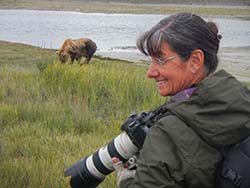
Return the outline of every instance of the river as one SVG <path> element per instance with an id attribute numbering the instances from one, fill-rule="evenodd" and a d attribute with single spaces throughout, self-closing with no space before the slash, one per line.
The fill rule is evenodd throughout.
<path id="1" fill-rule="evenodd" d="M 0 9 L 0 40 L 28 44 L 44 48 L 55 49 L 59 48 L 65 39 L 70 38 L 80 38 L 85 37 L 90 38 L 96 42 L 98 47 L 97 55 L 105 56 L 133 61 L 138 61 L 145 59 L 135 48 L 136 39 L 144 32 L 153 26 L 162 18 L 168 15 L 124 14 L 85 13 L 66 11 L 50 11 L 28 10 L 10 10 Z M 244 19 L 229 17 L 211 17 L 204 18 L 209 21 L 214 21 L 218 25 L 220 32 L 223 37 L 221 41 L 222 52 L 219 56 L 223 63 L 221 65 L 228 70 L 244 80 L 248 79 L 250 82 L 250 68 L 249 64 L 250 60 L 250 46 L 250 31 L 250 19 Z"/>
<path id="2" fill-rule="evenodd" d="M 135 46 L 135 42 L 139 35 L 150 28 L 162 18 L 163 18 L 167 15 L 124 14 L 113 14 L 91 13 L 85 13 L 65 11 L 50 11 L 28 10 L 6 10 L 0 9 L 0 40 L 4 40 L 12 42 L 18 42 L 46 48 L 58 49 L 62 43 L 67 38 L 77 38 L 86 37 L 90 38 L 96 42 L 99 50 L 100 51 L 129 50 Z M 250 20 L 246 20 L 234 18 L 223 18 L 211 17 L 205 19 L 213 21 L 217 23 L 223 38 L 221 42 L 221 46 L 225 47 L 250 46 Z"/>

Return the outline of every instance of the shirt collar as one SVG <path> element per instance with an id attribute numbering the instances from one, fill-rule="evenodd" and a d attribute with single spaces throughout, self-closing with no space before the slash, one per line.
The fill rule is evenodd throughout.
<path id="1" fill-rule="evenodd" d="M 179 92 L 170 98 L 170 101 L 173 102 L 179 102 L 189 98 L 196 89 L 198 87 L 193 87 L 186 89 Z"/>

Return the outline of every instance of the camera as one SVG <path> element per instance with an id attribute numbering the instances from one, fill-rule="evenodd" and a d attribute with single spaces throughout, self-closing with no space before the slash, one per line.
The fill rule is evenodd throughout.
<path id="1" fill-rule="evenodd" d="M 151 126 L 150 120 L 156 115 L 151 112 L 143 112 L 139 114 L 133 114 L 129 116 L 125 122 L 121 126 L 122 133 L 120 134 L 111 141 L 108 144 L 101 148 L 91 155 L 83 158 L 74 164 L 64 172 L 64 176 L 71 176 L 70 184 L 72 188 L 94 188 L 98 186 L 105 178 L 109 174 L 114 171 L 114 170 L 111 158 L 115 157 L 119 158 L 122 162 L 126 162 L 131 157 L 138 153 L 142 146 L 144 142 L 146 135 L 148 131 Z"/>

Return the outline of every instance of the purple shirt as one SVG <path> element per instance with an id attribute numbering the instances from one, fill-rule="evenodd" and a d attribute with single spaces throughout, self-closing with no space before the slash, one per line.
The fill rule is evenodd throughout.
<path id="1" fill-rule="evenodd" d="M 195 91 L 197 87 L 192 87 L 187 89 L 186 89 L 179 92 L 173 96 L 172 96 L 170 100 L 174 102 L 177 102 L 182 101 L 190 97 L 194 91 Z"/>

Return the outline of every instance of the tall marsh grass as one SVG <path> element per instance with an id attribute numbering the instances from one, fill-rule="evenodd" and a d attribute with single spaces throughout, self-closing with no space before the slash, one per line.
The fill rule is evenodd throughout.
<path id="1" fill-rule="evenodd" d="M 114 137 L 120 133 L 120 127 L 122 123 L 130 113 L 135 112 L 148 111 L 163 103 L 165 99 L 158 96 L 155 84 L 146 78 L 146 68 L 128 63 L 118 61 L 104 60 L 94 58 L 91 64 L 87 65 L 79 66 L 79 64 L 69 65 L 63 65 L 55 61 L 43 66 L 48 62 L 39 62 L 44 65 L 39 67 L 40 71 L 31 71 L 26 69 L 17 70 L 10 67 L 0 67 L 0 176 L 0 187 L 31 188 L 56 188 L 69 187 L 69 178 L 63 177 L 63 171 L 72 164 L 82 157 L 92 153 L 107 143 Z M 108 176 L 104 182 L 99 186 L 102 188 L 110 188 L 115 187 L 115 181 L 114 174 Z"/>
<path id="2" fill-rule="evenodd" d="M 120 61 L 93 58 L 91 64 L 79 67 L 79 64 L 63 65 L 57 62 L 54 51 L 46 50 L 26 45 L 8 43 L 0 41 L 0 156 L 0 188 L 64 188 L 69 187 L 69 178 L 63 177 L 63 171 L 79 159 L 92 153 L 103 146 L 120 133 L 120 126 L 126 119 L 128 115 L 134 112 L 148 111 L 163 103 L 166 99 L 159 96 L 154 82 L 146 78 L 146 67 Z M 100 186 L 100 188 L 115 188 L 115 174 L 111 173 Z"/>

